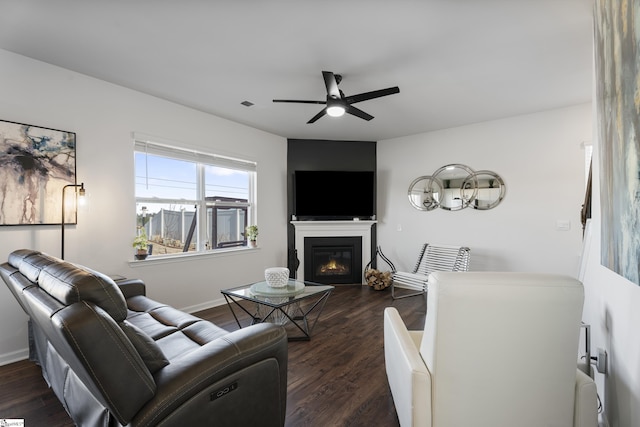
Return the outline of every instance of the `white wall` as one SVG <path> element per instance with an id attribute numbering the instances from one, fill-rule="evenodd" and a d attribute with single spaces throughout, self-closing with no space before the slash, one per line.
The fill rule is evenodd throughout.
<path id="1" fill-rule="evenodd" d="M 222 303 L 220 289 L 259 280 L 267 266 L 286 265 L 287 244 L 286 191 L 286 139 L 175 104 L 4 51 L 0 49 L 0 119 L 77 132 L 77 182 L 84 182 L 88 193 L 89 204 L 79 212 L 77 226 L 65 227 L 65 258 L 105 273 L 141 278 L 147 282 L 147 292 L 150 297 L 180 308 L 195 309 Z M 129 263 L 132 259 L 131 240 L 135 231 L 135 221 L 132 131 L 158 136 L 207 152 L 231 155 L 257 161 L 259 178 L 257 200 L 260 249 L 218 256 L 207 256 L 166 263 L 147 263 L 133 267 Z M 27 346 L 26 317 L 4 283 L 0 288 L 0 364 L 24 358 Z M 55 256 L 60 256 L 60 226 L 18 226 L 0 228 L 0 260 L 6 260 L 11 251 L 21 248 L 37 249 Z"/>
<path id="2" fill-rule="evenodd" d="M 378 142 L 377 154 L 378 172 L 378 242 L 385 254 L 402 270 L 413 269 L 421 243 L 426 242 L 469 246 L 471 250 L 471 270 L 537 271 L 575 275 L 578 269 L 582 240 L 580 212 L 585 190 L 584 154 L 583 143 L 591 141 L 591 105 L 585 104 L 572 107 Z M 476 170 L 491 170 L 502 176 L 507 188 L 505 199 L 494 209 L 483 211 L 468 208 L 460 211 L 418 211 L 410 205 L 407 196 L 408 186 L 417 177 L 431 174 L 441 167 L 453 163 L 465 164 Z M 570 231 L 558 231 L 555 226 L 558 220 L 572 222 Z"/>

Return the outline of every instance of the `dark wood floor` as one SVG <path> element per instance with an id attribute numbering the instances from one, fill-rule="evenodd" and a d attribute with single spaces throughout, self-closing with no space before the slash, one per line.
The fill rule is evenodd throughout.
<path id="1" fill-rule="evenodd" d="M 361 286 L 342 285 L 337 287 L 331 295 L 314 329 L 311 342 L 289 342 L 289 364 L 286 426 L 294 427 L 309 426 L 398 426 L 398 420 L 388 386 L 384 365 L 383 342 L 383 309 L 395 305 L 410 329 L 419 329 L 424 325 L 425 301 L 421 296 L 392 301 L 389 291 L 377 291 Z M 27 360 L 0 367 L 0 418 L 23 418 L 27 427 L 52 427 L 73 425 L 60 403 L 42 378 L 39 367 Z M 212 321 L 229 331 L 238 328 L 227 306 L 221 306 L 195 314 Z"/>

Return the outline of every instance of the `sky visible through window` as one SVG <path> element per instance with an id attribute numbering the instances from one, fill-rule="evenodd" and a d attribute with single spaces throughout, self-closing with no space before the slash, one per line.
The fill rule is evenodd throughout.
<path id="1" fill-rule="evenodd" d="M 136 152 L 135 157 L 135 172 L 136 178 L 135 189 L 137 198 L 152 198 L 193 201 L 197 200 L 197 163 Z M 248 199 L 249 195 L 249 176 L 248 172 L 207 165 L 205 169 L 205 197 L 215 196 Z M 150 214 L 156 213 L 151 209 L 155 210 L 160 208 L 171 209 L 170 205 L 154 204 L 148 212 Z M 140 210 L 143 204 L 138 204 Z"/>

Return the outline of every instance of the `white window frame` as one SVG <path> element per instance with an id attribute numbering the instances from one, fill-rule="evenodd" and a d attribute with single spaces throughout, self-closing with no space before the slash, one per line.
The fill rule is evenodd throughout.
<path id="1" fill-rule="evenodd" d="M 248 203 L 242 205 L 247 207 L 248 224 L 257 224 L 256 206 L 257 162 L 223 155 L 207 153 L 197 150 L 179 147 L 177 143 L 163 141 L 157 138 L 134 133 L 134 154 L 141 153 L 173 159 L 194 162 L 196 166 L 196 200 L 180 199 L 168 199 L 135 197 L 134 216 L 136 216 L 135 207 L 138 203 L 159 203 L 196 205 L 196 250 L 179 254 L 179 256 L 192 255 L 207 253 L 223 252 L 229 250 L 248 249 L 248 246 L 243 246 L 227 248 L 206 248 L 206 243 L 209 239 L 207 223 L 207 207 L 213 204 L 206 201 L 205 178 L 205 166 L 213 166 L 238 170 L 249 173 L 249 182 Z M 176 254 L 164 254 L 157 257 L 167 257 L 176 256 Z M 134 165 L 134 189 L 135 187 L 135 178 L 138 174 Z M 153 259 L 158 254 L 153 253 Z"/>

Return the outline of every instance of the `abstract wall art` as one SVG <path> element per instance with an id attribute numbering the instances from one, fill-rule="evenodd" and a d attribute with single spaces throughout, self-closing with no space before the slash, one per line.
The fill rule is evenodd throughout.
<path id="1" fill-rule="evenodd" d="M 61 224 L 61 212 L 62 192 L 65 185 L 76 183 L 76 133 L 0 120 L 0 225 L 44 225 Z M 67 218 L 66 223 L 75 223 L 75 209 L 70 209 L 71 215 Z"/>
<path id="2" fill-rule="evenodd" d="M 594 2 L 596 89 L 596 105 L 600 162 L 601 231 L 601 264 L 636 284 L 640 284 L 640 56 L 638 52 L 640 45 L 640 0 L 600 0 Z"/>

